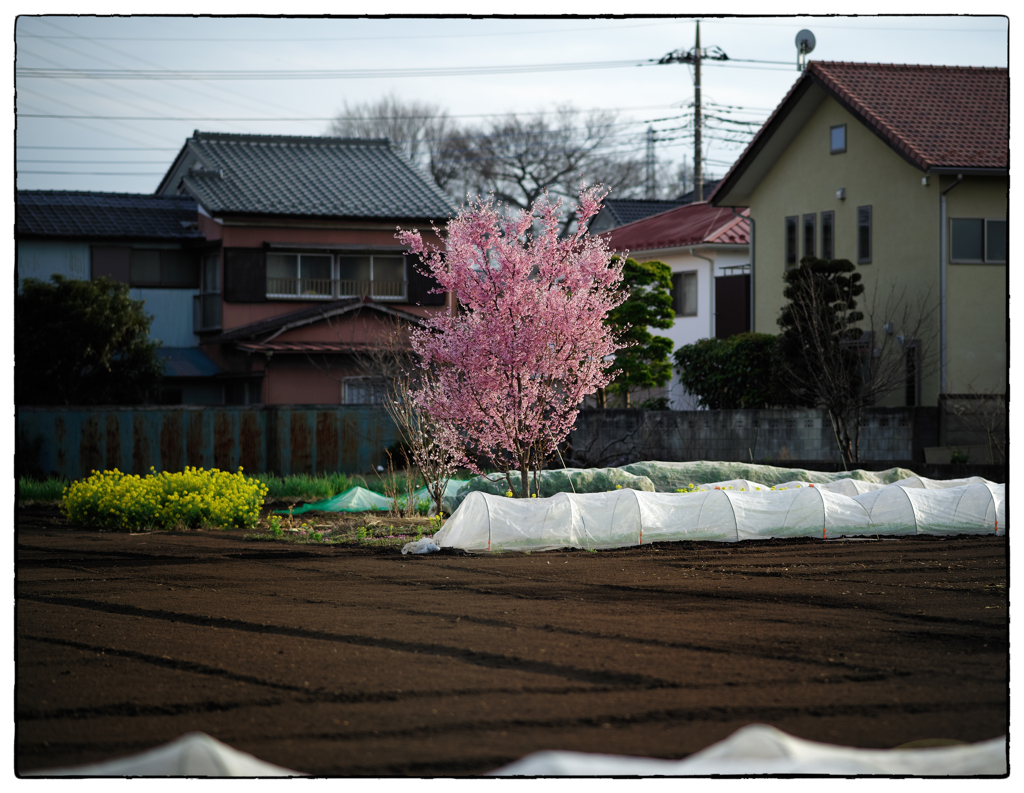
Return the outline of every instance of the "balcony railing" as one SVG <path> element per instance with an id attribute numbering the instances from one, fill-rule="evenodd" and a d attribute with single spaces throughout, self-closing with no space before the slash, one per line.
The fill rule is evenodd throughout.
<path id="1" fill-rule="evenodd" d="M 193 332 L 198 333 L 202 331 L 221 329 L 221 295 L 217 293 L 196 295 L 193 298 Z"/>
<path id="2" fill-rule="evenodd" d="M 406 297 L 405 282 L 400 280 L 394 281 L 338 279 L 317 279 L 267 278 L 267 296 L 273 298 L 312 299 L 329 299 L 351 297 L 382 299 L 387 300 L 400 300 Z"/>

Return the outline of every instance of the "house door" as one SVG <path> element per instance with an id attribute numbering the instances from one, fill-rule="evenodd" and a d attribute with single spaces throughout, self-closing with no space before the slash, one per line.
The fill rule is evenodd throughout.
<path id="1" fill-rule="evenodd" d="M 750 306 L 750 274 L 722 276 L 715 278 L 715 336 L 723 339 L 749 330 Z"/>

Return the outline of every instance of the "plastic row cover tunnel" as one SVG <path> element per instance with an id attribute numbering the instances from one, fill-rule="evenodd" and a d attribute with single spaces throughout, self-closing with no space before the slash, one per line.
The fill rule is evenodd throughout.
<path id="1" fill-rule="evenodd" d="M 743 491 L 712 489 L 689 493 L 655 493 L 625 489 L 602 493 L 578 494 L 560 493 L 545 499 L 514 499 L 472 491 L 434 538 L 436 545 L 476 552 L 507 550 L 548 550 L 562 548 L 602 549 L 678 540 L 736 541 L 782 537 L 816 537 L 825 539 L 856 535 L 1005 533 L 1004 485 L 978 483 L 933 490 L 896 484 L 852 496 L 811 486 L 782 490 Z"/>

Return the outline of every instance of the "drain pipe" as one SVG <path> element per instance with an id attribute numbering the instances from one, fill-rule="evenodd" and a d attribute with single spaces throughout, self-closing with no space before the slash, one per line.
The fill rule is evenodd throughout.
<path id="1" fill-rule="evenodd" d="M 946 292 L 947 270 L 947 239 L 948 235 L 947 226 L 947 193 L 962 183 L 963 174 L 957 174 L 956 180 L 940 193 L 940 322 L 940 394 L 946 394 L 947 376 L 946 370 L 947 350 L 946 332 L 947 324 L 947 307 Z"/>
<path id="2" fill-rule="evenodd" d="M 754 244 L 755 222 L 753 218 L 749 215 L 745 216 L 737 212 L 735 207 L 730 207 L 732 214 L 741 219 L 749 221 L 750 230 L 748 243 L 750 263 L 750 297 L 749 320 L 750 332 L 754 332 L 755 306 L 755 289 Z"/>
<path id="3" fill-rule="evenodd" d="M 692 246 L 689 250 L 690 255 L 696 258 L 700 258 L 709 262 L 710 274 L 710 278 L 709 289 L 710 293 L 709 300 L 710 309 L 709 326 L 710 334 L 709 338 L 715 338 L 715 309 L 714 294 L 715 264 L 714 260 L 701 254 L 695 253 L 695 250 Z"/>

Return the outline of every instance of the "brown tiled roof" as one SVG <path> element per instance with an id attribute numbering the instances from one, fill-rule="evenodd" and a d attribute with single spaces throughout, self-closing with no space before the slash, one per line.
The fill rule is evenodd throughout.
<path id="1" fill-rule="evenodd" d="M 1007 169 L 1008 165 L 1009 98 L 1008 69 L 992 67 L 955 67 L 812 61 L 717 186 L 709 201 L 714 204 L 731 189 L 812 84 L 821 86 L 906 159 L 923 170 L 946 167 Z"/>
<path id="2" fill-rule="evenodd" d="M 807 71 L 894 148 L 923 169 L 939 167 L 1006 168 L 1008 164 L 1009 102 L 1008 69 L 1001 68 L 927 66 L 830 62 L 810 62 Z"/>
<path id="3" fill-rule="evenodd" d="M 749 223 L 736 217 L 728 208 L 712 207 L 704 201 L 682 206 L 614 229 L 603 235 L 613 249 L 634 251 L 704 244 L 747 244 Z"/>

